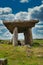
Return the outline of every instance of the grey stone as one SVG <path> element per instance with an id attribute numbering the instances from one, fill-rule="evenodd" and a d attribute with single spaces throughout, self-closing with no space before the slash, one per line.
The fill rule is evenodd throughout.
<path id="1" fill-rule="evenodd" d="M 0 65 L 7 65 L 7 59 L 5 58 L 0 58 Z"/>

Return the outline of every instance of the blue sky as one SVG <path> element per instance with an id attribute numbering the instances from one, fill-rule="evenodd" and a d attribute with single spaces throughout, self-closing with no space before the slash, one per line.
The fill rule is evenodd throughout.
<path id="1" fill-rule="evenodd" d="M 28 11 L 28 8 L 33 8 L 33 7 L 41 5 L 42 1 L 41 3 L 41 0 L 25 0 L 27 1 L 19 0 L 0 0 L 0 7 L 8 7 L 12 8 L 14 14 L 15 13 L 22 11 Z"/>
<path id="2" fill-rule="evenodd" d="M 39 38 L 37 39 L 42 38 L 43 38 L 43 0 L 0 0 L 0 21 L 2 22 L 4 20 L 11 20 L 9 21 L 13 20 L 12 21 L 16 19 L 25 20 L 29 19 L 27 20 L 34 19 L 38 19 L 39 21 L 39 23 L 35 25 L 35 26 L 32 30 L 32 31 L 33 38 Z M 0 24 L 0 39 L 8 39 L 12 38 L 12 35 L 11 34 L 5 26 L 1 23 Z M 19 33 L 19 39 L 23 39 L 22 35 L 23 37 L 23 33 L 21 36 Z"/>

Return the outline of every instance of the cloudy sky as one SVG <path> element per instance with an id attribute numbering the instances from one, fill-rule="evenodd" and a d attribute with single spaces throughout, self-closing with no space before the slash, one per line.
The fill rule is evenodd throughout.
<path id="1" fill-rule="evenodd" d="M 39 38 L 37 39 L 41 38 L 42 40 L 43 36 L 43 0 L 0 0 L 0 39 L 11 39 L 12 37 L 11 33 L 9 32 L 7 28 L 3 25 L 3 20 L 5 20 L 12 21 L 16 19 L 19 20 L 17 19 L 24 20 L 37 19 L 39 20 L 39 24 L 38 22 L 32 30 L 33 39 L 34 38 Z M 23 39 L 24 35 L 23 37 L 23 34 L 20 35 L 19 33 L 19 39 Z"/>

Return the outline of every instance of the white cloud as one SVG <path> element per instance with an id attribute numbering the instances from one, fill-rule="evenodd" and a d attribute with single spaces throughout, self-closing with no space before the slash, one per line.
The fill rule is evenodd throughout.
<path id="1" fill-rule="evenodd" d="M 0 20 L 14 20 L 14 14 L 12 14 L 12 9 L 8 7 L 4 7 L 6 8 L 0 8 Z"/>
<path id="2" fill-rule="evenodd" d="M 20 12 L 15 15 L 15 19 L 17 19 L 18 21 L 18 19 L 22 20 L 26 20 L 35 19 L 37 20 L 38 19 L 41 21 L 43 21 L 43 3 L 42 5 L 34 7 L 35 8 L 28 8 L 28 12 Z"/>
<path id="3" fill-rule="evenodd" d="M 4 26 L 0 26 L 0 30 L 5 29 L 7 28 Z"/>
<path id="4" fill-rule="evenodd" d="M 2 33 L 1 29 L 0 31 L 0 35 Z"/>
<path id="5" fill-rule="evenodd" d="M 4 15 L 6 13 L 7 14 L 11 14 L 12 13 L 12 9 L 8 7 L 4 7 L 6 8 L 3 8 Z"/>
<path id="6" fill-rule="evenodd" d="M 6 8 L 0 8 L 0 39 L 10 39 L 11 38 L 11 34 L 8 30 L 7 32 L 7 28 L 3 25 L 3 20 L 7 20 L 12 21 L 14 20 L 14 14 L 12 14 L 12 9 L 8 7 L 4 7 Z M 5 31 L 6 29 L 6 33 Z"/>
<path id="7" fill-rule="evenodd" d="M 8 20 L 10 21 L 14 21 L 15 19 L 15 15 L 13 14 L 8 14 Z"/>
<path id="8" fill-rule="evenodd" d="M 27 3 L 31 0 L 20 0 L 20 3 Z"/>
<path id="9" fill-rule="evenodd" d="M 4 8 L 0 8 L 0 14 L 8 14 L 12 13 L 12 9 L 10 7 L 6 7 Z"/>
<path id="10" fill-rule="evenodd" d="M 43 5 L 43 0 L 41 1 L 42 3 Z"/>
<path id="11" fill-rule="evenodd" d="M 40 19 L 38 20 L 43 21 L 43 3 L 42 5 L 34 7 L 35 8 L 28 8 L 28 11 L 30 15 L 31 19 Z"/>
<path id="12" fill-rule="evenodd" d="M 43 5 L 39 6 L 37 6 L 32 8 L 28 8 L 28 11 L 34 13 L 35 9 L 36 10 L 39 12 L 41 7 L 43 7 Z"/>
<path id="13" fill-rule="evenodd" d="M 14 21 L 15 19 L 15 15 L 13 14 L 2 14 L 4 15 L 0 15 L 0 20 L 1 22 L 0 23 L 2 23 L 2 20 Z"/>
<path id="14" fill-rule="evenodd" d="M 0 24 L 2 24 L 2 20 L 0 20 Z"/>
<path id="15" fill-rule="evenodd" d="M 43 22 L 39 21 L 41 22 L 37 23 L 38 24 L 43 24 Z"/>
<path id="16" fill-rule="evenodd" d="M 4 13 L 3 12 L 3 8 L 0 8 L 0 14 Z"/>
<path id="17" fill-rule="evenodd" d="M 6 31 L 3 35 L 3 37 L 7 37 L 11 39 L 12 37 L 11 33 L 8 31 Z"/>
<path id="18" fill-rule="evenodd" d="M 35 25 L 36 28 L 43 28 L 43 25 Z"/>
<path id="19" fill-rule="evenodd" d="M 18 40 L 19 40 L 22 39 L 20 40 L 24 39 L 24 37 L 23 33 L 19 33 L 21 34 L 18 34 Z"/>
<path id="20" fill-rule="evenodd" d="M 35 8 L 28 8 L 28 12 L 30 16 L 30 19 L 38 19 L 39 21 L 40 22 L 36 24 L 33 30 L 33 38 L 41 39 L 40 38 L 42 39 L 43 37 L 43 3 L 42 5 L 34 7 Z M 29 16 L 28 17 L 29 19 Z"/>
<path id="21" fill-rule="evenodd" d="M 12 38 L 0 36 L 0 40 L 10 40 Z"/>
<path id="22" fill-rule="evenodd" d="M 3 40 L 4 39 L 1 35 L 0 38 L 0 40 Z"/>
<path id="23" fill-rule="evenodd" d="M 15 20 L 27 20 L 28 12 L 20 12 L 15 15 Z"/>
<path id="24" fill-rule="evenodd" d="M 38 30 L 38 32 L 43 33 L 43 30 Z"/>
<path id="25" fill-rule="evenodd" d="M 15 15 L 13 14 L 10 14 L 6 15 L 2 15 L 3 20 L 12 21 L 16 20 L 15 19 Z"/>
<path id="26" fill-rule="evenodd" d="M 12 34 L 10 33 L 9 35 L 9 31 L 6 31 L 3 36 L 8 36 Z"/>
<path id="27" fill-rule="evenodd" d="M 33 34 L 33 39 L 43 39 L 43 35 L 41 34 Z"/>

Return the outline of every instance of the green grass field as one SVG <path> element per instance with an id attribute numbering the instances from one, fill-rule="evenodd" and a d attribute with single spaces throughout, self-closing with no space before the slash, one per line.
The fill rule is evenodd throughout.
<path id="1" fill-rule="evenodd" d="M 17 46 L 15 47 L 11 45 L 5 44 L 0 44 L 0 58 L 7 58 L 8 60 L 8 65 L 43 65 L 43 47 L 39 46 L 35 46 L 37 47 L 33 46 L 32 48 L 30 48 L 27 46 Z M 34 40 L 34 43 L 43 43 L 43 40 Z M 6 41 L 6 43 L 7 43 L 7 42 Z"/>
<path id="2" fill-rule="evenodd" d="M 40 43 L 41 44 L 42 43 L 43 45 L 43 39 L 36 39 L 38 40 L 33 40 L 33 42 Z"/>

